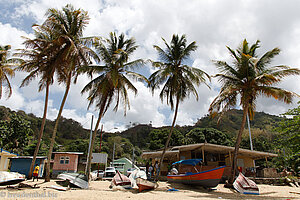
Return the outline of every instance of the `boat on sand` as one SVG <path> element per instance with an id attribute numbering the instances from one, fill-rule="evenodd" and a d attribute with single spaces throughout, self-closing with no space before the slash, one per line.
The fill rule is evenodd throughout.
<path id="1" fill-rule="evenodd" d="M 201 163 L 202 159 L 190 159 L 186 160 L 183 160 L 176 162 L 171 165 L 173 165 L 177 164 L 190 165 L 194 166 L 196 173 L 191 172 L 187 172 L 183 174 L 169 174 L 167 177 L 168 182 L 179 183 L 191 185 L 198 185 L 207 188 L 211 188 L 216 187 L 219 183 L 222 177 L 225 167 L 226 166 L 223 166 L 208 170 L 200 172 L 199 173 L 197 169 L 195 166 L 200 163 Z"/>
<path id="2" fill-rule="evenodd" d="M 246 177 L 241 173 L 239 173 L 239 175 L 236 179 L 233 184 L 233 187 L 239 192 L 243 194 L 254 194 L 259 195 L 259 189 L 255 182 L 251 180 Z"/>
<path id="3" fill-rule="evenodd" d="M 89 186 L 88 180 L 86 175 L 85 174 L 73 173 L 64 173 L 60 174 L 56 177 L 59 179 L 68 181 L 72 184 L 78 187 L 83 189 L 87 189 Z"/>
<path id="4" fill-rule="evenodd" d="M 0 171 L 0 186 L 11 185 L 13 185 L 21 182 L 25 180 L 25 175 L 15 172 L 12 172 Z"/>
<path id="5" fill-rule="evenodd" d="M 117 169 L 116 174 L 113 178 L 111 182 L 111 184 L 110 188 L 114 187 L 115 186 L 122 186 L 124 188 L 131 188 L 131 180 L 126 176 L 122 174 L 121 174 Z"/>
<path id="6" fill-rule="evenodd" d="M 157 188 L 158 186 L 159 185 L 155 182 L 150 181 L 146 179 L 140 178 L 136 178 L 136 183 L 139 189 L 139 192 L 141 192 L 145 190 L 152 190 Z"/>

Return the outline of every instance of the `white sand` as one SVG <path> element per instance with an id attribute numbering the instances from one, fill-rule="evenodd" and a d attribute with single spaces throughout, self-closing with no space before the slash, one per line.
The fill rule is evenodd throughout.
<path id="1" fill-rule="evenodd" d="M 127 199 L 148 200 L 169 200 L 204 199 L 210 200 L 215 199 L 250 199 L 273 200 L 300 199 L 300 188 L 285 186 L 280 186 L 258 185 L 260 190 L 260 195 L 248 195 L 240 194 L 233 190 L 226 188 L 225 189 L 223 184 L 219 184 L 214 190 L 210 191 L 204 189 L 200 187 L 192 187 L 179 184 L 170 184 L 166 182 L 159 182 L 159 186 L 156 190 L 139 193 L 135 190 L 118 190 L 114 191 L 109 188 L 110 182 L 106 181 L 91 181 L 89 190 L 75 189 L 67 191 L 59 191 L 45 187 L 58 184 L 53 180 L 51 182 L 45 183 L 41 179 L 37 184 L 41 187 L 37 189 L 23 189 L 19 190 L 15 189 L 8 189 L 4 186 L 0 186 L 0 199 L 27 199 L 25 200 L 34 199 L 32 200 L 41 199 L 53 199 L 74 200 L 93 199 L 102 200 Z M 166 190 L 173 188 L 180 190 L 171 192 Z M 22 182 L 32 185 L 36 183 L 31 181 Z M 294 192 L 296 193 L 289 193 Z"/>

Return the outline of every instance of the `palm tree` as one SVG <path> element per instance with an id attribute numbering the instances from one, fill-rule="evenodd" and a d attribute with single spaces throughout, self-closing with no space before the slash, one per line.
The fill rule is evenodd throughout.
<path id="1" fill-rule="evenodd" d="M 13 67 L 17 64 L 16 60 L 12 58 L 8 58 L 9 56 L 10 51 L 11 47 L 10 45 L 2 46 L 0 44 L 0 99 L 2 98 L 3 88 L 4 86 L 5 88 L 5 93 L 7 94 L 7 98 L 9 98 L 12 94 L 12 90 L 11 85 L 9 79 L 9 77 L 13 77 L 15 73 Z"/>
<path id="2" fill-rule="evenodd" d="M 124 107 L 124 115 L 126 115 L 127 106 L 130 110 L 130 105 L 128 97 L 128 90 L 130 90 L 137 94 L 137 90 L 128 78 L 130 77 L 146 81 L 148 80 L 143 76 L 130 70 L 137 66 L 141 66 L 144 63 L 142 59 L 132 61 L 128 61 L 130 57 L 138 47 L 133 38 L 125 39 L 124 33 L 117 37 L 115 33 L 110 33 L 110 37 L 102 42 L 99 39 L 95 44 L 95 51 L 99 56 L 99 60 L 103 60 L 103 65 L 93 65 L 81 68 L 80 73 L 87 73 L 92 77 L 92 73 L 97 73 L 98 76 L 92 80 L 83 88 L 82 93 L 89 92 L 88 99 L 89 101 L 88 108 L 95 103 L 97 108 L 99 108 L 99 114 L 94 131 L 92 135 L 92 140 L 88 158 L 87 175 L 89 175 L 93 147 L 96 135 L 100 122 L 113 100 L 115 101 L 114 111 L 116 112 L 120 103 L 122 103 Z"/>
<path id="3" fill-rule="evenodd" d="M 196 43 L 195 41 L 189 44 L 187 42 L 185 35 L 179 36 L 174 34 L 171 41 L 170 45 L 162 38 L 167 48 L 164 50 L 158 46 L 154 45 L 154 47 L 157 51 L 159 56 L 159 62 L 152 62 L 152 65 L 159 69 L 150 76 L 149 81 L 150 82 L 149 86 L 152 90 L 153 93 L 160 85 L 164 84 L 162 89 L 160 93 L 160 97 L 163 102 L 163 98 L 167 98 L 167 104 L 170 104 L 172 111 L 174 108 L 174 102 L 175 106 L 174 116 L 170 132 L 169 134 L 163 150 L 159 165 L 159 172 L 163 161 L 165 153 L 169 143 L 175 124 L 179 107 L 179 103 L 184 101 L 185 98 L 189 97 L 191 92 L 196 98 L 198 101 L 198 94 L 196 89 L 194 85 L 199 86 L 201 82 L 207 85 L 205 77 L 210 79 L 209 75 L 203 71 L 197 68 L 186 65 L 185 62 L 189 60 L 191 53 L 197 49 Z M 157 177 L 159 174 L 157 172 Z"/>
<path id="4" fill-rule="evenodd" d="M 36 26 L 37 30 L 35 30 L 35 39 L 25 38 L 25 41 L 22 43 L 25 45 L 26 49 L 19 50 L 19 53 L 14 54 L 16 55 L 27 58 L 27 60 L 24 60 L 19 69 L 20 70 L 28 72 L 29 74 L 22 82 L 21 87 L 28 85 L 30 82 L 38 76 L 40 76 L 39 87 L 38 91 L 46 90 L 44 105 L 44 109 L 42 121 L 39 133 L 36 147 L 34 153 L 28 176 L 29 180 L 32 176 L 32 173 L 43 136 L 43 132 L 46 120 L 48 103 L 49 91 L 49 87 L 53 84 L 54 80 L 54 75 L 55 71 L 60 70 L 59 64 L 55 58 L 56 54 L 53 48 L 53 43 L 54 38 L 49 31 L 42 29 L 46 27 Z M 56 72 L 59 74 L 61 72 Z"/>
<path id="5" fill-rule="evenodd" d="M 240 97 L 240 103 L 239 103 L 243 110 L 243 117 L 241 126 L 237 136 L 234 153 L 234 156 L 231 171 L 231 175 L 229 179 L 229 185 L 233 184 L 234 177 L 236 173 L 237 161 L 237 156 L 241 140 L 242 133 L 245 125 L 247 114 L 253 119 L 257 98 L 260 95 L 268 97 L 272 97 L 288 104 L 292 102 L 292 97 L 296 95 L 295 93 L 273 86 L 274 85 L 279 83 L 285 77 L 291 75 L 300 75 L 300 70 L 296 68 L 292 68 L 283 65 L 277 66 L 270 66 L 272 59 L 281 51 L 277 48 L 267 52 L 262 56 L 259 59 L 255 51 L 260 47 L 258 39 L 252 46 L 249 46 L 247 40 L 245 39 L 239 48 L 235 51 L 228 47 L 227 48 L 234 60 L 232 66 L 223 61 L 215 61 L 215 63 L 221 73 L 216 75 L 219 79 L 222 85 L 219 95 L 214 99 L 210 106 L 209 111 L 213 116 L 220 110 L 222 110 L 221 115 L 228 110 L 235 107 Z"/>
<path id="6" fill-rule="evenodd" d="M 72 77 L 76 76 L 76 69 L 82 65 L 88 65 L 90 62 L 90 57 L 93 56 L 93 51 L 87 47 L 87 46 L 93 38 L 83 38 L 83 31 L 88 23 L 89 19 L 87 12 L 80 9 L 75 9 L 72 5 L 68 4 L 60 11 L 52 8 L 46 13 L 47 17 L 46 21 L 44 22 L 42 26 L 51 31 L 55 38 L 53 42 L 55 48 L 54 49 L 56 62 L 61 64 L 60 65 L 61 70 L 59 70 L 60 73 L 58 77 L 58 82 L 66 84 L 66 88 L 60 107 L 55 123 L 53 131 L 50 145 L 48 153 L 47 161 L 46 176 L 45 181 L 50 181 L 50 163 L 57 130 L 59 120 L 61 116 L 63 109 L 70 88 Z M 76 77 L 73 82 L 76 83 Z"/>

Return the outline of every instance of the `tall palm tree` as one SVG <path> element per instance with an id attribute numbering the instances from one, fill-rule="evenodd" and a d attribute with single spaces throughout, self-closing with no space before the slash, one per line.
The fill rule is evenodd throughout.
<path id="1" fill-rule="evenodd" d="M 29 180 L 32 176 L 32 173 L 39 150 L 43 135 L 44 128 L 46 120 L 48 104 L 49 91 L 49 87 L 53 84 L 55 71 L 60 70 L 60 63 L 57 63 L 56 56 L 55 52 L 53 48 L 54 46 L 53 42 L 54 38 L 49 31 L 45 30 L 46 27 L 38 26 L 34 26 L 38 29 L 35 31 L 35 39 L 25 38 L 25 41 L 23 43 L 27 49 L 22 49 L 17 53 L 15 55 L 26 58 L 20 66 L 19 69 L 20 70 L 28 72 L 29 74 L 22 82 L 21 87 L 28 85 L 30 82 L 38 76 L 40 76 L 39 86 L 38 91 L 46 90 L 44 105 L 44 109 L 42 121 L 39 133 L 36 147 L 34 153 L 28 176 Z M 59 74 L 62 72 L 56 72 Z"/>
<path id="2" fill-rule="evenodd" d="M 162 164 L 167 147 L 168 147 L 175 124 L 179 107 L 179 103 L 182 102 L 192 93 L 198 101 L 198 94 L 195 85 L 198 86 L 202 83 L 206 84 L 206 78 L 210 79 L 209 75 L 203 71 L 197 68 L 189 66 L 185 64 L 190 58 L 191 53 L 197 49 L 196 43 L 195 41 L 189 44 L 188 45 L 185 34 L 180 37 L 174 34 L 172 37 L 171 43 L 169 44 L 162 38 L 167 48 L 164 50 L 158 46 L 154 45 L 154 47 L 157 51 L 159 56 L 160 61 L 156 62 L 152 62 L 152 66 L 159 69 L 151 75 L 149 79 L 150 84 L 149 85 L 153 92 L 163 84 L 163 87 L 160 93 L 160 97 L 163 102 L 163 98 L 167 98 L 167 104 L 170 104 L 172 111 L 174 108 L 174 102 L 175 106 L 174 116 L 170 132 L 169 134 L 163 150 L 159 165 L 159 171 Z M 157 172 L 157 177 L 159 174 Z"/>
<path id="3" fill-rule="evenodd" d="M 15 75 L 14 68 L 15 67 L 17 63 L 15 59 L 11 58 L 9 58 L 9 55 L 11 47 L 10 45 L 2 46 L 0 44 L 0 99 L 2 98 L 3 90 L 3 86 L 5 89 L 5 94 L 6 92 L 8 99 L 12 94 L 12 90 L 11 85 L 9 79 L 9 77 L 13 77 Z"/>
<path id="4" fill-rule="evenodd" d="M 59 120 L 61 116 L 63 109 L 70 87 L 72 79 L 76 74 L 76 69 L 82 65 L 88 65 L 90 62 L 90 57 L 93 56 L 93 51 L 87 46 L 93 38 L 83 38 L 83 31 L 88 23 L 89 19 L 87 12 L 80 9 L 76 9 L 71 5 L 69 4 L 62 8 L 62 11 L 53 8 L 49 9 L 46 13 L 47 17 L 46 21 L 42 25 L 51 31 L 51 33 L 56 37 L 53 43 L 55 47 L 56 60 L 60 65 L 61 69 L 58 77 L 58 81 L 66 84 L 66 88 L 60 107 L 55 123 L 53 131 L 50 145 L 48 153 L 47 160 L 46 176 L 45 181 L 50 181 L 50 163 L 57 130 Z M 74 79 L 74 83 L 77 81 Z"/>
<path id="5" fill-rule="evenodd" d="M 239 103 L 243 110 L 243 117 L 241 126 L 237 136 L 234 153 L 234 156 L 231 171 L 231 175 L 229 179 L 229 185 L 233 183 L 234 177 L 236 175 L 237 161 L 237 157 L 242 135 L 244 128 L 247 114 L 253 119 L 257 98 L 260 95 L 268 97 L 272 97 L 288 104 L 292 102 L 292 97 L 298 94 L 294 93 L 274 86 L 272 86 L 281 82 L 284 77 L 291 75 L 300 75 L 300 70 L 296 68 L 292 68 L 283 65 L 277 66 L 270 66 L 272 59 L 279 54 L 280 50 L 275 48 L 267 52 L 259 58 L 256 53 L 256 50 L 260 47 L 258 39 L 255 44 L 249 46 L 246 38 L 242 43 L 240 47 L 234 50 L 228 47 L 227 48 L 234 60 L 232 65 L 229 64 L 223 61 L 215 61 L 215 63 L 220 72 L 221 73 L 216 75 L 222 85 L 219 95 L 214 99 L 210 106 L 209 111 L 213 116 L 220 110 L 222 110 L 221 115 L 228 110 L 235 107 L 238 102 L 238 98 L 241 98 Z"/>
<path id="6" fill-rule="evenodd" d="M 131 77 L 140 80 L 148 81 L 145 77 L 132 71 L 135 67 L 143 65 L 143 60 L 141 59 L 129 61 L 130 57 L 138 47 L 135 42 L 134 38 L 125 39 L 124 33 L 118 36 L 114 33 L 110 33 L 110 37 L 102 42 L 99 39 L 95 44 L 95 51 L 99 56 L 98 60 L 102 60 L 104 64 L 98 65 L 93 65 L 81 68 L 79 73 L 87 73 L 92 77 L 92 73 L 97 73 L 97 77 L 91 81 L 83 88 L 82 93 L 89 92 L 88 98 L 89 102 L 88 107 L 95 103 L 96 107 L 99 108 L 99 114 L 94 131 L 92 135 L 92 140 L 89 152 L 87 171 L 88 176 L 90 171 L 92 151 L 99 124 L 105 113 L 114 99 L 115 103 L 114 111 L 117 111 L 120 103 L 122 103 L 124 107 L 124 115 L 126 115 L 127 106 L 130 110 L 130 105 L 128 95 L 128 90 L 130 90 L 137 94 L 137 90 L 128 78 Z"/>

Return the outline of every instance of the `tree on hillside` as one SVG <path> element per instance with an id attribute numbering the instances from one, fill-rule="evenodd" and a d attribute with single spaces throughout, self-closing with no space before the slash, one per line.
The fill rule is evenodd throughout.
<path id="1" fill-rule="evenodd" d="M 198 94 L 195 85 L 198 86 L 202 83 L 207 83 L 205 77 L 210 78 L 208 74 L 201 70 L 197 68 L 188 66 L 187 64 L 190 58 L 191 53 L 197 49 L 196 43 L 195 41 L 189 44 L 187 42 L 185 35 L 179 36 L 174 34 L 172 37 L 171 43 L 169 44 L 162 38 L 166 47 L 167 48 L 163 49 L 155 44 L 154 47 L 157 51 L 159 56 L 159 61 L 155 62 L 152 62 L 153 67 L 157 69 L 149 78 L 150 83 L 149 86 L 153 93 L 157 89 L 162 85 L 164 85 L 159 95 L 161 100 L 165 98 L 167 99 L 167 104 L 170 104 L 172 111 L 175 105 L 174 117 L 172 124 L 162 155 L 160 159 L 159 168 L 161 167 L 167 147 L 168 147 L 176 121 L 179 105 L 178 104 L 188 97 L 192 92 L 195 96 L 198 101 Z"/>
<path id="2" fill-rule="evenodd" d="M 165 128 L 161 129 L 154 129 L 150 132 L 149 137 L 150 135 L 150 144 L 149 148 L 152 150 L 162 149 L 165 145 L 166 141 L 167 141 L 170 130 L 169 128 Z M 174 129 L 169 143 L 172 147 L 173 146 L 181 145 L 183 140 L 184 140 L 184 136 L 181 132 L 176 129 Z"/>
<path id="3" fill-rule="evenodd" d="M 114 100 L 115 104 L 114 111 L 116 112 L 120 103 L 123 104 L 124 110 L 124 115 L 126 115 L 127 106 L 129 109 L 130 107 L 128 95 L 128 90 L 130 90 L 136 94 L 137 94 L 137 90 L 131 82 L 129 77 L 135 78 L 141 80 L 147 81 L 147 79 L 143 76 L 130 70 L 137 66 L 143 65 L 143 60 L 139 59 L 130 62 L 130 58 L 137 48 L 134 38 L 125 39 L 124 33 L 118 36 L 114 33 L 110 33 L 110 37 L 102 41 L 98 40 L 95 44 L 95 51 L 99 57 L 99 60 L 104 61 L 98 65 L 92 65 L 80 69 L 80 73 L 88 73 L 91 77 L 95 72 L 98 76 L 91 81 L 83 88 L 82 93 L 89 92 L 88 98 L 89 102 L 88 108 L 95 103 L 97 108 L 99 108 L 99 113 L 94 132 L 93 131 L 91 146 L 88 161 L 88 170 L 90 170 L 92 151 L 98 128 L 101 120 L 109 107 Z"/>
<path id="4" fill-rule="evenodd" d="M 239 104 L 243 110 L 242 124 L 238 133 L 235 145 L 234 155 L 229 183 L 232 186 L 237 170 L 237 159 L 238 151 L 240 146 L 242 133 L 244 129 L 247 115 L 249 114 L 251 120 L 253 119 L 257 98 L 259 96 L 272 97 L 283 102 L 288 103 L 292 103 L 292 97 L 296 95 L 295 93 L 273 86 L 281 82 L 284 77 L 291 75 L 300 75 L 300 70 L 296 68 L 292 68 L 283 65 L 275 66 L 270 66 L 272 59 L 281 51 L 277 48 L 267 52 L 259 58 L 255 51 L 260 47 L 258 41 L 250 47 L 246 39 L 242 43 L 240 47 L 234 50 L 228 47 L 227 48 L 234 60 L 232 65 L 229 64 L 223 61 L 214 61 L 221 74 L 216 74 L 216 76 L 222 85 L 220 92 L 210 105 L 209 112 L 213 116 L 220 110 L 222 110 L 221 115 L 230 109 L 235 107 L 238 102 L 238 98 L 240 98 Z"/>
<path id="5" fill-rule="evenodd" d="M 72 5 L 68 4 L 60 10 L 52 8 L 48 10 L 46 14 L 47 18 L 42 25 L 46 31 L 48 30 L 54 35 L 55 39 L 53 43 L 56 48 L 55 51 L 56 56 L 55 58 L 57 63 L 60 63 L 60 66 L 63 72 L 58 78 L 58 82 L 65 83 L 66 87 L 64 95 L 58 112 L 53 131 L 50 145 L 48 153 L 47 161 L 46 176 L 45 181 L 50 181 L 50 163 L 58 125 L 63 109 L 65 103 L 67 98 L 71 83 L 72 78 L 76 75 L 77 68 L 81 66 L 90 64 L 90 59 L 93 55 L 93 51 L 86 46 L 89 45 L 93 38 L 83 38 L 83 31 L 88 23 L 89 19 L 87 12 L 81 9 L 75 9 Z M 76 77 L 73 82 L 76 83 Z"/>
<path id="6" fill-rule="evenodd" d="M 2 46 L 0 44 L 0 100 L 2 97 L 3 92 L 3 88 L 4 88 L 8 98 L 12 95 L 12 90 L 11 85 L 9 79 L 9 77 L 13 77 L 15 73 L 14 72 L 14 67 L 19 63 L 17 59 L 10 58 L 9 59 L 11 46 L 10 45 Z"/>
<path id="7" fill-rule="evenodd" d="M 300 142 L 300 101 L 298 102 L 299 106 L 297 108 L 291 109 L 287 112 L 282 115 L 287 116 L 293 117 L 291 118 L 287 118 L 278 123 L 279 126 L 274 130 L 278 131 L 280 133 L 279 137 L 276 143 L 277 147 L 281 152 L 277 160 L 277 161 L 281 166 L 282 167 L 289 167 L 293 169 L 296 173 L 299 173 L 300 169 L 299 170 L 300 162 L 300 150 L 299 146 Z"/>

